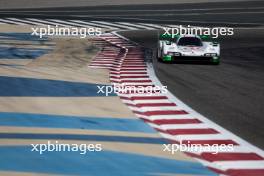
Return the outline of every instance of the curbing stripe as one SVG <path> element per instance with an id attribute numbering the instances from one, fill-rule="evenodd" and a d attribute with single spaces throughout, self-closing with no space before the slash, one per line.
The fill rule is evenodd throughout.
<path id="1" fill-rule="evenodd" d="M 193 157 L 213 171 L 220 174 L 227 175 L 251 175 L 253 174 L 264 175 L 264 156 L 263 151 L 243 140 L 237 136 L 217 125 L 192 109 L 168 92 L 168 95 L 160 94 L 155 94 L 151 95 L 147 94 L 134 94 L 120 93 L 118 94 L 123 102 L 135 113 L 135 115 L 143 120 L 155 129 L 160 132 L 161 135 L 172 143 L 189 145 L 192 144 L 201 145 L 204 150 L 200 151 L 190 151 L 184 152 L 189 156 Z M 107 35 L 106 43 L 107 42 L 114 45 L 114 47 L 120 47 L 120 51 L 125 48 L 125 53 L 122 53 L 122 56 L 118 57 L 119 62 L 112 65 L 110 69 L 110 79 L 112 83 L 121 83 L 126 82 L 126 85 L 137 86 L 148 85 L 146 84 L 138 84 L 138 80 L 143 82 L 147 80 L 149 85 L 156 86 L 154 85 L 163 86 L 161 84 L 155 75 L 153 67 L 150 63 L 142 64 L 144 60 L 141 48 L 136 45 L 131 48 L 126 48 L 126 46 L 132 47 L 131 42 L 115 33 L 114 32 L 113 36 Z M 216 154 L 212 154 L 212 151 L 209 152 L 205 150 L 207 146 L 223 145 L 222 144 L 235 146 L 233 151 L 219 152 Z M 138 63 L 128 63 L 131 62 L 136 58 Z M 139 73 L 145 76 L 134 76 Z M 140 67 L 139 71 L 137 67 Z"/>

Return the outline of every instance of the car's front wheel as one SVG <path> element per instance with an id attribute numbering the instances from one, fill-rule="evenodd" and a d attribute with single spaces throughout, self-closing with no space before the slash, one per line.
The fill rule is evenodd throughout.
<path id="1" fill-rule="evenodd" d="M 219 65 L 220 63 L 220 57 L 215 57 L 214 59 L 214 56 L 211 60 L 211 64 L 215 65 Z"/>

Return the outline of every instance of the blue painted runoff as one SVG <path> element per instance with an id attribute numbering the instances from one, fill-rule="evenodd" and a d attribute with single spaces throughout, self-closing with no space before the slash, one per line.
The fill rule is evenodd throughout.
<path id="1" fill-rule="evenodd" d="M 0 33 L 0 39 L 3 40 L 18 40 L 33 41 L 44 41 L 48 40 L 48 38 L 44 36 L 42 37 L 44 38 L 40 38 L 40 37 L 35 35 L 31 35 L 31 33 Z"/>
<path id="2" fill-rule="evenodd" d="M 0 47 L 0 59 L 35 59 L 41 56 L 50 52 L 52 50 L 50 49 L 31 48 L 25 48 L 7 47 Z"/>
<path id="3" fill-rule="evenodd" d="M 34 48 L 28 48 L 8 47 L 0 47 L 0 59 L 34 59 L 39 57 L 50 52 L 51 50 L 52 49 Z M 44 37 L 45 38 L 40 38 L 37 36 L 31 35 L 31 33 L 0 33 L 0 43 L 1 45 L 1 41 L 5 41 L 4 44 L 9 44 L 8 41 L 13 40 L 21 41 L 34 42 L 34 45 L 37 46 L 45 45 L 50 46 L 50 44 L 46 44 L 43 42 L 48 41 L 48 38 Z M 14 42 L 10 42 L 10 45 L 14 44 Z"/>
<path id="4" fill-rule="evenodd" d="M 73 116 L 51 115 L 42 114 L 24 113 L 20 113 L 0 112 L 0 126 L 8 126 L 31 127 L 55 128 L 77 129 L 100 130 L 107 130 L 120 131 L 133 132 L 156 133 L 153 129 L 142 121 L 138 119 L 117 118 L 105 117 L 106 118 L 100 117 L 101 118 L 95 117 L 87 117 Z"/>
<path id="5" fill-rule="evenodd" d="M 14 77 L 4 76 L 0 76 L 0 96 L 24 96 L 35 97 L 39 96 L 44 97 L 87 97 L 106 96 L 106 94 L 99 91 L 99 87 L 106 85 L 87 83 L 75 82 L 55 80 L 44 79 L 28 78 Z M 110 96 L 117 96 L 113 92 L 107 95 Z"/>
<path id="6" fill-rule="evenodd" d="M 208 176 L 217 176 L 199 163 L 195 162 L 176 160 L 130 153 L 109 151 L 105 150 L 98 152 L 88 152 L 84 155 L 78 154 L 81 153 L 76 151 L 52 152 L 46 152 L 41 155 L 37 152 L 31 151 L 32 147 L 30 146 L 0 146 L 0 153 L 1 158 L 0 163 L 0 171 L 30 172 L 35 173 L 70 175 L 91 176 L 145 176 L 170 175 L 182 174 Z"/>
<path id="7" fill-rule="evenodd" d="M 162 138 L 144 137 L 123 136 L 105 135 L 94 135 L 74 134 L 46 134 L 26 133 L 0 133 L 0 139 L 31 139 L 58 140 L 75 140 L 90 141 L 94 141 L 113 142 L 122 142 L 131 143 L 158 144 L 163 144 L 168 142 L 164 139 Z"/>

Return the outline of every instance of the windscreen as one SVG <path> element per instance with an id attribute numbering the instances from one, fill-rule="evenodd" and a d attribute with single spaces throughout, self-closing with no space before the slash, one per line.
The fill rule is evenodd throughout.
<path id="1" fill-rule="evenodd" d="M 202 43 L 200 39 L 196 37 L 183 37 L 179 39 L 178 44 L 178 45 L 183 46 L 202 46 Z"/>

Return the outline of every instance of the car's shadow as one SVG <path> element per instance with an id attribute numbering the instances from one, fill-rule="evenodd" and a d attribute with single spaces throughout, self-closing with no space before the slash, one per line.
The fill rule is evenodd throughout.
<path id="1" fill-rule="evenodd" d="M 209 62 L 202 61 L 204 62 L 198 61 L 166 61 L 168 62 L 164 61 L 158 61 L 159 63 L 166 64 L 180 64 L 195 65 L 218 65 L 220 64 L 216 64 Z"/>
<path id="2" fill-rule="evenodd" d="M 180 59 L 172 61 L 163 61 L 159 59 L 157 59 L 159 63 L 168 64 L 182 64 L 197 65 L 219 65 L 219 63 L 213 63 L 208 60 L 204 60 L 204 58 L 201 59 L 197 58 L 196 59 L 190 58 L 180 58 Z"/>

